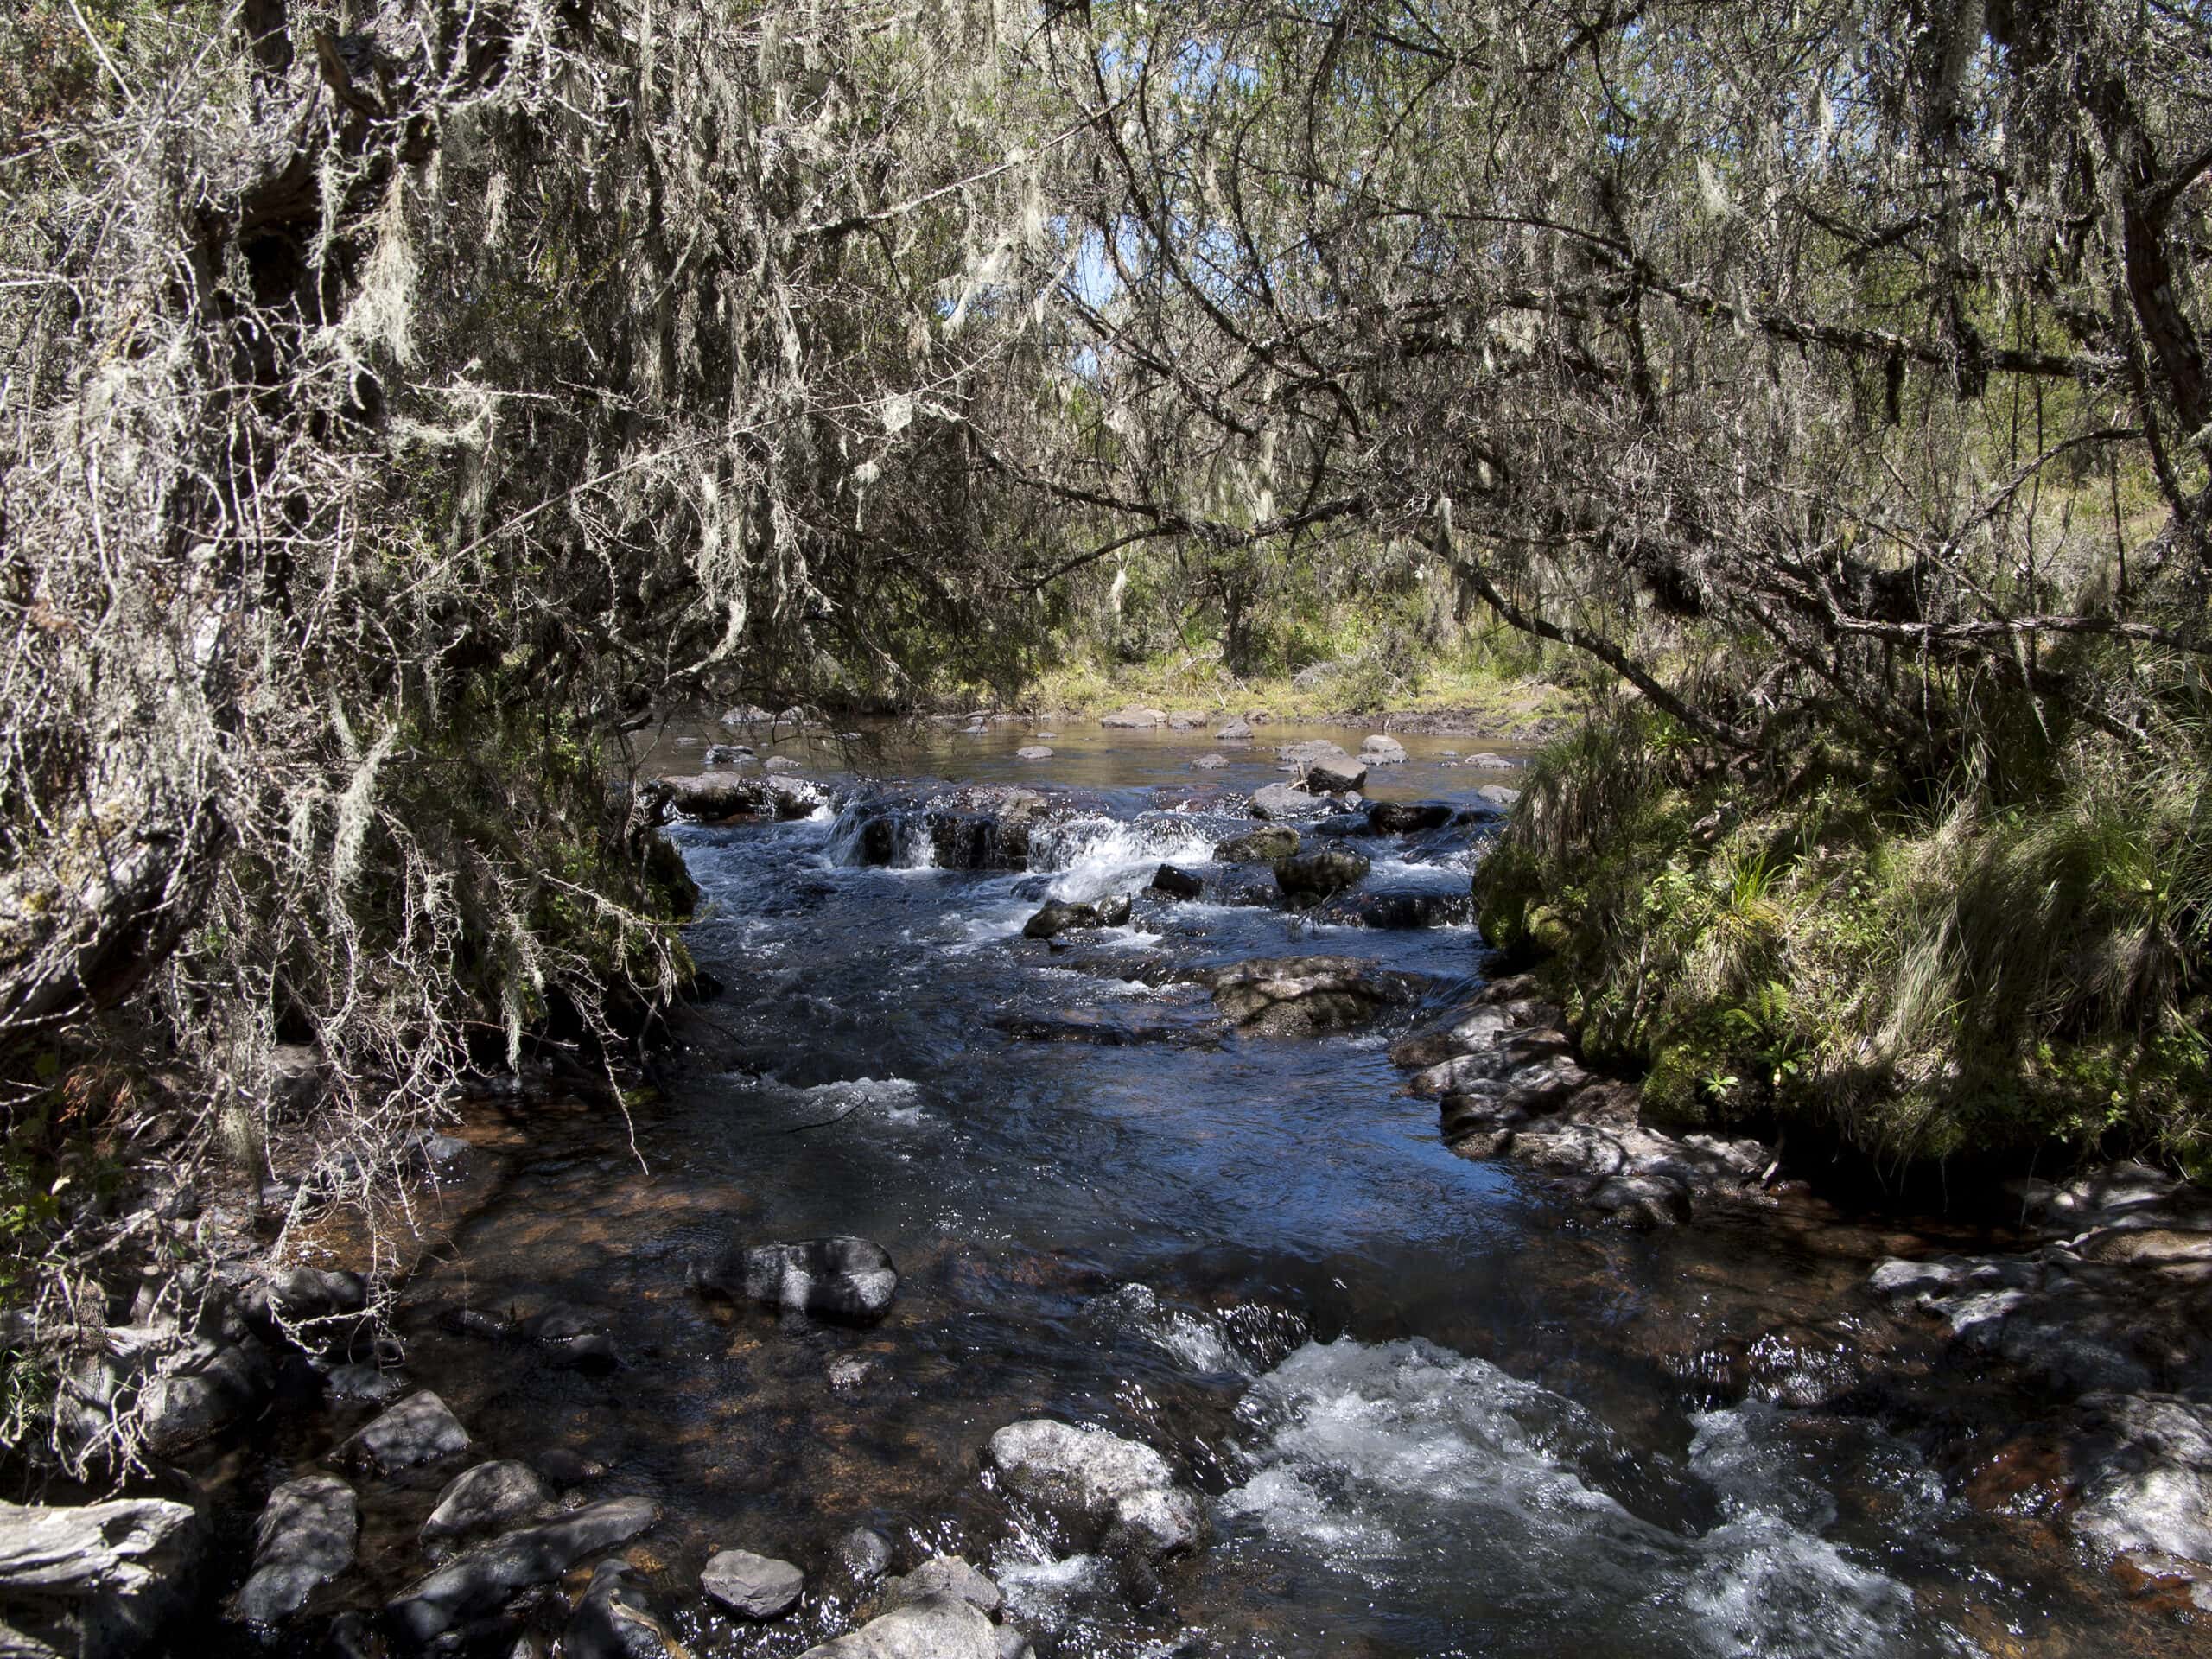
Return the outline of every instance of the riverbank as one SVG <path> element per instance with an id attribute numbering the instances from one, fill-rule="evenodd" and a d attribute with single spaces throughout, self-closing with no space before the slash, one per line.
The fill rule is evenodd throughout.
<path id="1" fill-rule="evenodd" d="M 245 1580 L 308 1586 L 274 1625 L 297 1649 L 441 1627 L 490 1652 L 619 1624 L 700 1654 L 788 1656 L 881 1618 L 941 1618 L 962 1653 L 1130 1656 L 1205 1646 L 1294 1656 L 1553 1652 L 1564 1629 L 1592 1654 L 1957 1654 L 2025 1630 L 2019 1651 L 2160 1654 L 2190 1637 L 2194 1585 L 2139 1548 L 2152 1501 L 2185 1489 L 2193 1350 L 2126 1380 L 2082 1373 L 2066 1395 L 2028 1363 L 2045 1327 L 2151 1303 L 2113 1253 L 2127 1213 L 2185 1226 L 2170 1209 L 2113 1213 L 2094 1244 L 1834 1205 L 1769 1169 L 1771 1149 L 1670 1144 L 1578 1058 L 1531 987 L 1490 978 L 1468 916 L 1470 877 L 1519 778 L 1441 738 L 1286 728 L 1242 743 L 1207 730 L 935 726 L 865 780 L 804 736 L 753 734 L 751 764 L 704 764 L 705 729 L 669 737 L 671 836 L 703 892 L 689 949 L 730 990 L 683 1014 L 630 1113 L 533 1088 L 474 1103 L 417 1198 L 442 1224 L 417 1270 L 360 1284 L 388 1313 L 379 1327 L 344 1307 L 248 1332 L 289 1382 L 176 1458 L 174 1491 L 213 1522 L 181 1654 L 247 1642 Z M 1114 1437 L 1075 1443 L 1135 1477 L 1106 1510 L 1076 1504 L 1003 1430 L 1041 1421 Z M 283 1295 L 343 1299 L 361 1267 L 335 1236 Z M 1294 786 L 1318 778 L 1330 742 L 1366 777 L 1333 796 Z M 2036 1276 L 1994 1325 L 1981 1277 Z M 348 1547 L 281 1557 L 259 1535 Z M 464 1497 L 488 1518 L 445 1541 Z M 2131 1548 L 2097 1517 L 2133 1516 Z"/>

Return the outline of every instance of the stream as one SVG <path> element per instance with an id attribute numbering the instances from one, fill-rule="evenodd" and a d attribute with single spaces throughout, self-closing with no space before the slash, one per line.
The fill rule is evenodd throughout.
<path id="1" fill-rule="evenodd" d="M 1871 1262 L 1933 1247 L 1923 1231 L 1837 1214 L 1809 1198 L 1647 1234 L 1603 1225 L 1518 1167 L 1455 1157 L 1386 1052 L 1423 1009 L 1319 1038 L 1226 1033 L 1191 969 L 1307 951 L 1358 956 L 1433 981 L 1432 1008 L 1479 979 L 1479 938 L 1466 921 L 1398 930 L 1324 925 L 1259 903 L 1166 902 L 1145 890 L 1163 860 L 1218 878 L 1213 843 L 1250 825 L 1241 796 L 1280 780 L 1274 746 L 1318 735 L 1357 748 L 1360 732 L 1268 726 L 1215 772 L 1193 771 L 1205 733 L 1102 733 L 1085 723 L 1043 762 L 1016 760 L 1029 725 L 908 735 L 857 753 L 788 740 L 810 777 L 912 797 L 956 783 L 1020 783 L 1071 804 L 1033 836 L 1027 870 L 942 869 L 926 834 L 905 835 L 891 866 L 854 863 L 861 809 L 671 831 L 705 897 L 690 949 L 725 988 L 685 1014 L 649 1100 L 631 1113 L 480 1109 L 464 1133 L 499 1173 L 398 1307 L 410 1373 L 440 1393 L 491 1457 L 561 1453 L 589 1492 L 650 1494 L 666 1518 L 635 1547 L 693 1655 L 793 1654 L 849 1622 L 834 1597 L 811 1591 L 797 1616 L 755 1627 L 723 1619 L 696 1597 L 700 1563 L 732 1544 L 820 1570 L 842 1533 L 865 1523 L 893 1540 L 901 1570 L 933 1552 L 962 1553 L 992 1575 L 1044 1656 L 1887 1656 L 2188 1651 L 2187 1630 L 2137 1611 L 2091 1562 L 2035 1521 L 1973 1505 L 1911 1438 L 1910 1422 L 2004 1408 L 1980 1379 L 1937 1371 L 1876 1322 L 1863 1287 Z M 1103 1564 L 1014 1513 L 982 1474 L 982 1447 L 997 1427 L 1040 1414 L 1104 1427 L 1168 1452 L 1206 1498 L 1214 1536 L 1137 1607 Z M 737 1244 L 830 1234 L 877 1240 L 901 1274 L 890 1317 L 871 1328 L 810 1323 L 701 1299 L 686 1269 Z M 604 1375 L 551 1365 L 471 1331 L 471 1313 L 521 1317 L 558 1303 L 585 1307 L 613 1333 L 622 1363 Z M 1486 824 L 1366 841 L 1372 887 L 1464 894 Z M 1448 763 L 1484 740 L 1406 737 L 1410 760 L 1371 779 L 1373 797 L 1481 805 L 1475 791 L 1514 777 Z M 389 1593 L 443 1469 L 365 1497 L 363 1564 Z M 1135 893 L 1131 923 L 1046 942 L 1020 937 L 1041 902 Z M 670 733 L 652 765 L 696 772 L 706 728 Z M 1869 1354 L 1898 1385 L 1865 1385 Z"/>

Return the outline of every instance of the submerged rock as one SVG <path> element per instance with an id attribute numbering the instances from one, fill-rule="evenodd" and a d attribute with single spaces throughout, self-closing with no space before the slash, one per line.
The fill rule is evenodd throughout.
<path id="1" fill-rule="evenodd" d="M 1205 770 L 1217 770 L 1225 767 L 1228 763 L 1226 757 L 1217 753 L 1209 753 L 1197 757 L 1191 764 L 1194 768 Z"/>
<path id="2" fill-rule="evenodd" d="M 1016 758 L 1026 760 L 1035 761 L 1048 760 L 1053 758 L 1054 751 L 1049 747 L 1040 744 L 1033 744 L 1021 747 L 1015 751 Z"/>
<path id="3" fill-rule="evenodd" d="M 472 1439 L 436 1394 L 423 1389 L 391 1407 L 339 1447 L 334 1455 L 342 1465 L 367 1467 L 387 1473 L 458 1453 L 468 1448 Z"/>
<path id="4" fill-rule="evenodd" d="M 253 1624 L 275 1624 L 297 1612 L 316 1586 L 351 1567 L 356 1557 L 359 1530 L 358 1501 L 350 1485 L 331 1475 L 310 1475 L 280 1484 L 272 1491 L 255 1529 L 254 1570 L 236 1598 L 238 1617 Z"/>
<path id="5" fill-rule="evenodd" d="M 407 1639 L 425 1645 L 450 1630 L 496 1611 L 519 1591 L 558 1579 L 587 1556 L 622 1544 L 658 1522 L 659 1505 L 644 1497 L 624 1497 L 588 1505 L 550 1522 L 512 1532 L 468 1552 L 412 1584 L 386 1608 L 392 1627 Z"/>
<path id="6" fill-rule="evenodd" d="M 791 1563 L 737 1549 L 726 1549 L 712 1556 L 701 1573 L 701 1589 L 708 1598 L 730 1611 L 751 1619 L 769 1619 L 781 1616 L 798 1602 L 804 1586 L 804 1573 Z"/>
<path id="7" fill-rule="evenodd" d="M 476 1539 L 505 1532 L 543 1517 L 554 1510 L 556 1496 L 550 1485 L 524 1462 L 506 1459 L 480 1464 L 459 1475 L 442 1490 L 419 1535 L 430 1559 L 435 1560 Z"/>
<path id="8" fill-rule="evenodd" d="M 1217 1007 L 1236 1025 L 1262 1036 L 1295 1035 L 1364 1023 L 1389 1007 L 1415 1001 L 1425 991 L 1428 982 L 1417 976 L 1381 969 L 1363 958 L 1316 956 L 1257 960 L 1199 974 L 1197 980 L 1212 990 Z"/>
<path id="9" fill-rule="evenodd" d="M 696 1277 L 700 1288 L 735 1299 L 747 1300 L 786 1311 L 863 1322 L 882 1319 L 895 1296 L 899 1276 L 888 1254 L 872 1240 L 841 1236 L 754 1246 L 738 1250 Z"/>
<path id="10" fill-rule="evenodd" d="M 1000 1631 L 988 1615 L 969 1603 L 953 1597 L 938 1595 L 903 1605 L 833 1641 L 807 1649 L 800 1659 L 1000 1659 Z"/>

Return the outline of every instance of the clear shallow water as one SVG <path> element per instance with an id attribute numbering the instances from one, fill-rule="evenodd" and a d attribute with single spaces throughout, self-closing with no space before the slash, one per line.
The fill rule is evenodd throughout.
<path id="1" fill-rule="evenodd" d="M 1419 1010 L 1348 1036 L 1269 1041 L 1223 1034 L 1177 969 L 1319 949 L 1432 976 L 1439 1002 L 1473 982 L 1478 942 L 1471 929 L 1325 930 L 1262 907 L 1140 903 L 1133 924 L 1058 950 L 1017 936 L 1039 901 L 1141 888 L 1163 857 L 1193 861 L 1242 821 L 1209 810 L 1212 791 L 1276 780 L 1268 749 L 1209 776 L 1187 770 L 1205 737 L 1059 738 L 1065 765 L 1015 762 L 1025 727 L 911 753 L 904 776 L 1007 777 L 1086 790 L 1084 814 L 1039 838 L 1028 872 L 854 868 L 836 819 L 676 831 L 709 903 L 690 944 L 728 988 L 687 1017 L 654 1102 L 626 1125 L 608 1113 L 487 1116 L 469 1132 L 512 1172 L 404 1300 L 410 1363 L 497 1456 L 565 1448 L 607 1467 L 587 1491 L 652 1492 L 669 1511 L 642 1554 L 680 1601 L 713 1548 L 741 1545 L 817 1567 L 850 1525 L 881 1527 L 908 1557 L 950 1548 L 990 1565 L 1044 1655 L 1900 1655 L 2154 1651 L 2184 1633 L 2136 1616 L 2037 1526 L 1978 1515 L 1874 1415 L 1783 1407 L 1847 1353 L 1880 1340 L 1857 1293 L 1869 1260 L 1915 1241 L 1801 1207 L 1647 1237 L 1594 1227 L 1508 1166 L 1459 1160 L 1438 1143 L 1433 1104 L 1408 1096 L 1385 1050 Z M 1008 1516 L 980 1477 L 982 1443 L 1002 1423 L 1039 1413 L 1103 1424 L 1176 1452 L 1214 1505 L 1215 1547 L 1170 1569 L 1160 1603 L 1133 1611 L 1106 1568 Z M 904 1275 L 893 1314 L 874 1331 L 794 1326 L 689 1294 L 684 1268 L 737 1243 L 855 1232 L 886 1244 Z M 629 1362 L 611 1377 L 581 1376 L 457 1329 L 461 1309 L 528 1313 L 556 1300 L 599 1310 Z M 1454 836 L 1363 843 L 1392 885 L 1465 884 L 1476 842 Z M 685 1637 L 699 1654 L 794 1652 L 842 1618 L 815 1601 L 803 1621 L 763 1633 L 685 1611 Z M 432 1474 L 371 1502 L 366 1557 L 394 1559 L 440 1481 Z M 1464 795 L 1501 776 L 1417 760 L 1376 782 L 1394 796 Z M 1418 756 L 1478 740 L 1409 740 Z"/>

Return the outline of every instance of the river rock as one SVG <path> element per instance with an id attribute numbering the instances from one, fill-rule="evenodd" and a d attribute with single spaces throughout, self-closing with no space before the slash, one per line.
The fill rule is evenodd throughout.
<path id="1" fill-rule="evenodd" d="M 906 1576 L 889 1580 L 881 1593 L 881 1605 L 886 1610 L 935 1597 L 948 1597 L 969 1603 L 988 1615 L 996 1615 L 1002 1603 L 1001 1591 L 995 1582 L 961 1557 L 939 1555 L 928 1560 Z"/>
<path id="2" fill-rule="evenodd" d="M 334 1367 L 324 1378 L 327 1398 L 336 1403 L 385 1405 L 399 1397 L 408 1388 L 403 1375 L 366 1364 L 351 1363 Z"/>
<path id="3" fill-rule="evenodd" d="M 1023 928 L 1023 937 L 1033 939 L 1047 939 L 1073 929 L 1100 925 L 1097 910 L 1090 904 L 1054 900 L 1047 903 L 1028 918 Z"/>
<path id="4" fill-rule="evenodd" d="M 1417 976 L 1381 969 L 1363 958 L 1315 956 L 1255 960 L 1198 974 L 1196 981 L 1212 990 L 1216 1005 L 1232 1022 L 1261 1036 L 1292 1036 L 1365 1023 L 1389 1007 L 1418 1001 L 1429 982 Z"/>
<path id="5" fill-rule="evenodd" d="M 341 1464 L 387 1473 L 459 1453 L 469 1447 L 472 1439 L 436 1394 L 423 1389 L 391 1408 L 343 1444 L 334 1455 Z"/>
<path id="6" fill-rule="evenodd" d="M 1408 758 L 1407 751 L 1400 741 L 1386 734 L 1378 734 L 1367 736 L 1361 746 L 1360 760 L 1368 766 L 1404 764 Z"/>
<path id="7" fill-rule="evenodd" d="M 712 1556 L 702 1572 L 700 1582 L 704 1595 L 721 1605 L 749 1619 L 768 1619 L 779 1617 L 798 1604 L 804 1589 L 804 1573 L 791 1563 L 737 1549 L 726 1549 Z"/>
<path id="8" fill-rule="evenodd" d="M 1096 1428 L 1037 1419 L 1009 1425 L 993 1434 L 987 1453 L 1003 1486 L 1074 1529 L 1082 1542 L 1154 1559 L 1194 1548 L 1203 1537 L 1204 1511 L 1192 1494 L 1176 1485 L 1167 1460 L 1154 1449 Z"/>
<path id="9" fill-rule="evenodd" d="M 2079 1502 L 2069 1520 L 2075 1535 L 2113 1554 L 2145 1552 L 2212 1564 L 2212 1408 L 2175 1395 L 2098 1395 L 2083 1397 L 2082 1430 L 2091 1446 Z"/>
<path id="10" fill-rule="evenodd" d="M 1252 725 L 1243 718 L 1233 718 L 1214 733 L 1217 741 L 1249 741 L 1254 738 Z"/>
<path id="11" fill-rule="evenodd" d="M 1205 723 L 1205 716 L 1203 713 L 1195 711 L 1173 711 L 1169 714 L 1166 723 L 1171 730 L 1185 731 L 1199 729 Z"/>
<path id="12" fill-rule="evenodd" d="M 850 1586 L 861 1586 L 873 1583 L 888 1570 L 893 1555 L 891 1544 L 881 1534 L 866 1526 L 854 1528 L 839 1540 L 833 1556 L 834 1571 Z"/>
<path id="13" fill-rule="evenodd" d="M 420 1537 L 429 1558 L 435 1561 L 474 1540 L 512 1530 L 550 1515 L 556 1507 L 556 1495 L 550 1485 L 527 1465 L 518 1460 L 504 1459 L 480 1464 L 455 1477 L 440 1493 L 433 1510 L 420 1529 Z"/>
<path id="14" fill-rule="evenodd" d="M 1365 766 L 1350 757 L 1339 756 L 1319 758 L 1303 768 L 1301 786 L 1307 791 L 1344 795 L 1358 791 L 1364 785 L 1368 776 Z"/>
<path id="15" fill-rule="evenodd" d="M 1374 801 L 1368 805 L 1365 822 L 1370 832 L 1379 835 L 1399 835 L 1420 833 L 1444 827 L 1452 823 L 1457 810 L 1448 802 L 1419 802 L 1415 803 Z"/>
<path id="16" fill-rule="evenodd" d="M 898 1275 L 890 1256 L 880 1245 L 861 1237 L 840 1236 L 748 1247 L 725 1259 L 697 1280 L 702 1288 L 785 1310 L 846 1320 L 873 1322 L 886 1315 L 896 1294 Z"/>
<path id="17" fill-rule="evenodd" d="M 386 1608 L 392 1626 L 407 1639 L 424 1646 L 450 1630 L 498 1611 L 518 1591 L 557 1580 L 586 1557 L 622 1544 L 658 1522 L 659 1506 L 648 1498 L 632 1497 L 592 1503 L 554 1520 L 512 1532 L 459 1556 L 410 1586 Z"/>
<path id="18" fill-rule="evenodd" d="M 1270 826 L 1227 839 L 1214 847 L 1215 860 L 1227 863 L 1272 862 L 1295 855 L 1300 843 L 1298 831 L 1281 826 Z"/>
<path id="19" fill-rule="evenodd" d="M 206 1525 L 189 1505 L 146 1497 L 78 1506 L 25 1506 L 0 1503 L 0 1614 L 28 1637 L 79 1659 L 116 1659 L 140 1649 L 190 1603 L 206 1548 Z"/>
<path id="20" fill-rule="evenodd" d="M 803 763 L 793 757 L 780 754 L 769 756 L 765 764 L 765 770 L 770 773 L 793 773 L 803 770 Z"/>
<path id="21" fill-rule="evenodd" d="M 1386 930 L 1410 930 L 1461 924 L 1472 918 L 1472 900 L 1470 893 L 1426 889 L 1341 892 L 1320 905 L 1314 918 L 1322 923 Z"/>
<path id="22" fill-rule="evenodd" d="M 1133 707 L 1102 716 L 1101 726 L 1111 729 L 1140 729 L 1154 728 L 1164 723 L 1168 717 L 1163 710 L 1144 707 Z"/>
<path id="23" fill-rule="evenodd" d="M 599 1562 L 563 1632 L 561 1650 L 564 1659 L 665 1659 L 683 1652 L 656 1614 L 643 1586 L 634 1581 L 634 1569 L 620 1559 Z"/>
<path id="24" fill-rule="evenodd" d="M 1054 752 L 1050 747 L 1039 744 L 1020 746 L 1015 752 L 1017 758 L 1024 760 L 1040 761 L 1053 758 Z"/>
<path id="25" fill-rule="evenodd" d="M 1203 881 L 1198 875 L 1169 863 L 1162 863 L 1156 871 L 1150 885 L 1153 890 L 1172 899 L 1192 899 L 1200 897 L 1203 892 Z"/>
<path id="26" fill-rule="evenodd" d="M 1197 757 L 1191 764 L 1195 769 L 1217 770 L 1225 767 L 1228 763 L 1226 757 L 1217 753 L 1209 753 Z"/>
<path id="27" fill-rule="evenodd" d="M 605 1315 L 575 1305 L 557 1302 L 523 1320 L 518 1328 L 518 1335 L 541 1351 L 576 1370 L 601 1375 L 620 1368 L 621 1358 Z"/>
<path id="28" fill-rule="evenodd" d="M 1251 815 L 1264 820 L 1291 820 L 1324 816 L 1332 809 L 1329 801 L 1293 784 L 1268 784 L 1253 793 L 1250 804 Z"/>
<path id="29" fill-rule="evenodd" d="M 351 1487 L 334 1476 L 310 1475 L 283 1484 L 272 1491 L 255 1529 L 254 1569 L 235 1599 L 238 1616 L 251 1623 L 274 1625 L 298 1611 L 315 1586 L 346 1571 L 355 1560 L 359 1530 L 358 1501 Z"/>
<path id="30" fill-rule="evenodd" d="M 972 1605 L 952 1596 L 929 1597 L 898 1608 L 835 1640 L 807 1649 L 799 1659 L 1000 1659 L 999 1630 L 988 1616 Z"/>
<path id="31" fill-rule="evenodd" d="M 1331 849 L 1280 860 L 1274 868 L 1277 881 L 1286 898 L 1297 904 L 1311 905 L 1345 887 L 1354 886 L 1368 874 L 1370 861 L 1363 855 L 1339 849 Z"/>
<path id="32" fill-rule="evenodd" d="M 1476 792 L 1478 798 L 1494 806 L 1503 809 L 1510 809 L 1521 798 L 1521 791 L 1500 785 L 1482 785 Z"/>

